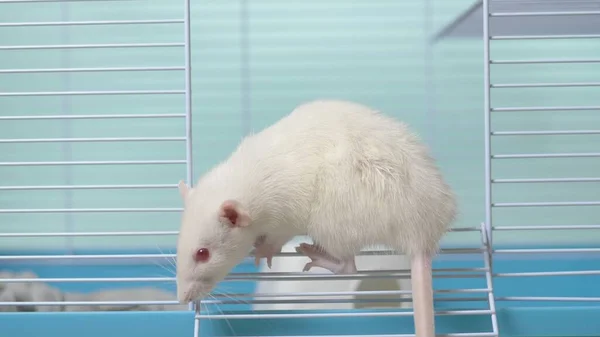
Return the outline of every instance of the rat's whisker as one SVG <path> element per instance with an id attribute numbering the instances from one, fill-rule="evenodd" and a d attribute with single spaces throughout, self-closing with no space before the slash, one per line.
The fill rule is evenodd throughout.
<path id="1" fill-rule="evenodd" d="M 173 267 L 173 271 L 170 272 L 174 274 L 175 274 L 176 266 L 174 258 L 172 257 L 167 256 L 167 254 L 157 245 L 159 244 L 155 244 L 157 248 L 162 255 L 165 255 L 165 260 Z M 170 252 L 169 254 L 171 254 Z"/>
<path id="2" fill-rule="evenodd" d="M 237 335 L 234 330 L 233 327 L 228 319 L 224 318 L 225 321 L 229 327 L 234 336 L 238 336 Z M 220 307 L 218 303 L 216 303 L 214 304 L 217 309 L 218 310 L 219 310 L 222 315 L 225 315 L 223 311 Z M 209 297 L 216 301 L 218 301 L 214 296 L 209 294 Z"/>

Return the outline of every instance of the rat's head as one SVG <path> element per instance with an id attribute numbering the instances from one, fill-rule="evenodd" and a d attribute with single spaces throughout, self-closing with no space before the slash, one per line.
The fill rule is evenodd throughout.
<path id="1" fill-rule="evenodd" d="M 184 203 L 184 208 L 178 240 L 176 263 L 177 297 L 181 303 L 188 303 L 195 300 L 201 299 L 211 292 L 215 285 L 226 277 L 230 270 L 248 255 L 254 241 L 249 229 L 250 217 L 245 208 L 237 200 L 215 200 L 214 196 L 208 196 L 196 195 L 201 191 L 194 191 L 182 182 L 179 182 L 179 191 Z"/>

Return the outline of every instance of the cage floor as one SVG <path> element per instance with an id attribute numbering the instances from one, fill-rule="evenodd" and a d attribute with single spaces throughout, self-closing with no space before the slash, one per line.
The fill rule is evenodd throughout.
<path id="1" fill-rule="evenodd" d="M 600 270 L 600 260 L 594 255 L 573 253 L 569 254 L 519 255 L 507 254 L 494 257 L 494 290 L 500 336 L 600 336 L 600 301 L 549 301 L 549 297 L 600 297 L 600 275 L 572 276 L 504 276 L 504 273 Z M 110 312 L 46 313 L 40 312 L 0 313 L 0 336 L 38 337 L 42 336 L 133 337 L 194 336 L 194 313 L 189 311 L 172 312 Z M 200 320 L 200 336 L 312 336 L 335 335 L 339 336 L 411 334 L 414 330 L 412 316 L 358 317 L 325 317 L 287 318 L 273 317 L 273 313 L 289 315 L 300 311 L 269 311 L 270 316 L 261 316 L 263 312 L 251 311 L 249 305 L 222 306 L 217 309 L 213 308 L 204 313 L 215 317 Z M 135 264 L 114 264 L 110 265 L 97 261 L 75 266 L 54 261 L 21 262 L 6 260 L 0 263 L 0 270 L 21 271 L 32 271 L 42 278 L 134 277 L 167 276 L 163 267 L 146 261 Z M 445 315 L 436 316 L 437 334 L 483 333 L 485 337 L 492 331 L 490 315 Z M 436 311 L 489 309 L 488 301 L 481 301 L 481 294 L 457 294 L 436 294 Z M 434 277 L 435 290 L 486 288 L 485 277 Z M 83 292 L 120 287 L 149 286 L 148 282 L 129 283 L 66 282 L 51 284 L 63 290 Z M 481 268 L 481 261 L 473 257 L 445 257 L 434 262 L 434 269 L 457 268 Z M 255 285 L 252 281 L 227 282 L 227 292 L 244 293 L 253 292 Z M 255 267 L 249 262 L 240 264 L 233 272 L 238 273 L 256 272 Z M 253 314 L 251 318 L 218 319 L 223 313 L 228 315 L 237 314 Z M 174 292 L 174 283 L 150 284 Z M 507 298 L 524 297 L 547 297 L 526 301 Z M 360 310 L 367 314 L 379 310 Z M 401 309 L 390 309 L 395 312 L 410 311 Z M 442 300 L 453 296 L 455 300 Z"/>

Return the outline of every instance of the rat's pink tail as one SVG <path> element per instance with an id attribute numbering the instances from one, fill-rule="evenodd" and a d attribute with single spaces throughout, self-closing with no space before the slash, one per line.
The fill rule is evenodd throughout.
<path id="1" fill-rule="evenodd" d="M 435 337 L 435 329 L 433 301 L 431 257 L 424 254 L 418 254 L 412 257 L 411 264 L 411 278 L 413 297 L 414 324 L 416 337 Z"/>

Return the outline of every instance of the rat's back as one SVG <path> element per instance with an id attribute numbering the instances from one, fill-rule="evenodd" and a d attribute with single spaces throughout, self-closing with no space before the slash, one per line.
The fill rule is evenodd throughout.
<path id="1" fill-rule="evenodd" d="M 287 181 L 290 190 L 302 191 L 308 206 L 307 234 L 327 248 L 328 252 L 337 256 L 357 253 L 366 246 L 383 244 L 409 254 L 421 252 L 434 253 L 440 240 L 456 216 L 456 202 L 450 188 L 445 182 L 423 143 L 402 123 L 363 105 L 351 102 L 332 100 L 322 100 L 304 104 L 296 108 L 292 113 L 264 131 L 261 138 L 270 140 L 271 153 L 286 154 L 289 170 L 295 178 Z M 281 175 L 286 175 L 285 165 L 278 165 Z M 301 210 L 303 206 L 289 209 Z"/>

